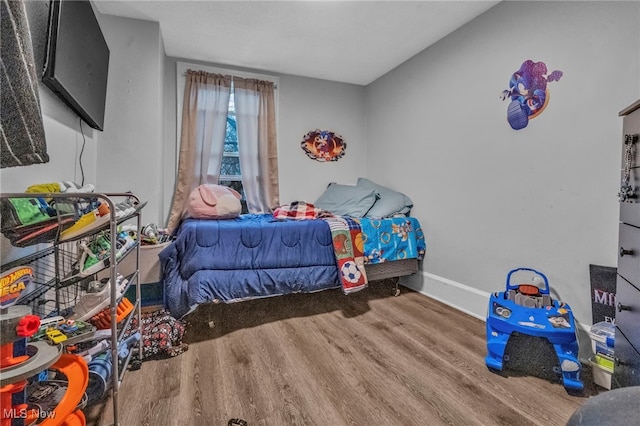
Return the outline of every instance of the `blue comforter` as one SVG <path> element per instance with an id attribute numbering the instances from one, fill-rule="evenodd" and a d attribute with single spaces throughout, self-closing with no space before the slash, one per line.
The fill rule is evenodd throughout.
<path id="1" fill-rule="evenodd" d="M 187 219 L 180 225 L 176 240 L 159 254 L 163 275 L 165 307 L 176 317 L 181 317 L 201 303 L 214 301 L 227 302 L 299 292 L 312 292 L 340 286 L 329 226 L 324 220 L 283 221 L 274 219 L 270 214 L 257 215 L 242 215 L 236 219 L 220 220 Z"/>
<path id="2" fill-rule="evenodd" d="M 159 254 L 163 274 L 164 304 L 174 317 L 181 317 L 201 303 L 210 302 L 221 302 L 228 303 L 249 299 L 301 292 L 306 293 L 341 287 L 329 223 L 322 219 L 304 220 L 277 220 L 271 214 L 243 215 L 235 219 L 217 220 L 186 219 L 178 230 L 176 240 Z M 424 235 L 417 218 L 403 218 L 381 219 L 355 218 L 362 231 L 362 241 L 356 241 L 365 255 L 365 263 L 377 263 L 412 258 L 422 259 L 426 248 Z"/>

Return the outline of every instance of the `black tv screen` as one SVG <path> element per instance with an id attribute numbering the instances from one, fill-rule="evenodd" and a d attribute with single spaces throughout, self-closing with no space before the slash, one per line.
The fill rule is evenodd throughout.
<path id="1" fill-rule="evenodd" d="M 50 4 L 46 53 L 43 77 L 43 83 L 54 92 L 92 128 L 103 130 L 104 122 L 109 56 L 109 50 L 91 5 L 89 1 L 52 0 Z"/>

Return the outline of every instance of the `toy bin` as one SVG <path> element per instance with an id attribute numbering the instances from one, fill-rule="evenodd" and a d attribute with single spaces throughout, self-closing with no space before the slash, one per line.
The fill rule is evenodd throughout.
<path id="1" fill-rule="evenodd" d="M 599 322 L 591 326 L 590 331 L 590 335 L 592 346 L 592 350 L 595 355 L 604 355 L 607 357 L 613 358 L 614 354 L 615 330 L 615 325 L 608 322 Z"/>
<path id="2" fill-rule="evenodd" d="M 590 334 L 592 349 L 594 356 L 589 360 L 592 368 L 594 383 L 606 389 L 611 389 L 611 379 L 614 368 L 614 353 L 615 331 L 615 325 L 608 322 L 600 322 L 593 325 L 590 329 Z"/>

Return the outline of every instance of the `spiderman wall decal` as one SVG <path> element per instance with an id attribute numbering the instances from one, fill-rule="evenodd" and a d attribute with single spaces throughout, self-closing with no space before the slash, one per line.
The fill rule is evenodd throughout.
<path id="1" fill-rule="evenodd" d="M 535 62 L 531 60 L 526 60 L 517 71 L 512 74 L 509 85 L 509 89 L 505 90 L 500 94 L 503 101 L 510 97 L 511 101 L 507 109 L 507 119 L 509 123 L 514 130 L 519 130 L 526 127 L 530 120 L 538 116 L 546 107 L 549 101 L 549 92 L 547 87 L 547 83 L 560 80 L 563 75 L 563 71 L 555 70 L 548 74 L 545 62 Z"/>

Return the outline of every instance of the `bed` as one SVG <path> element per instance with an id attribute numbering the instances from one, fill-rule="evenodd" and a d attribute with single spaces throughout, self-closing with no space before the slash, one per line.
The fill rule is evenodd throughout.
<path id="1" fill-rule="evenodd" d="M 231 303 L 246 300 L 295 293 L 309 293 L 341 287 L 347 293 L 351 290 L 343 272 L 351 270 L 354 262 L 364 266 L 364 284 L 354 288 L 358 290 L 365 288 L 368 282 L 415 273 L 426 249 L 426 243 L 419 221 L 414 217 L 372 218 L 331 217 L 302 220 L 276 218 L 273 214 L 245 214 L 236 218 L 220 220 L 185 219 L 177 230 L 175 240 L 158 254 L 161 266 L 165 308 L 176 318 L 182 317 L 203 303 Z M 356 271 L 352 278 L 363 279 Z"/>

